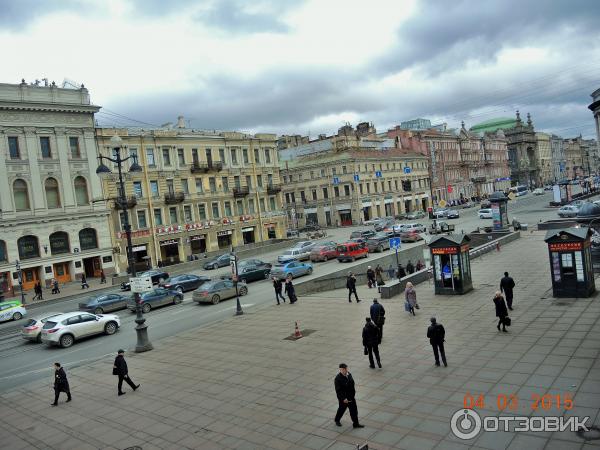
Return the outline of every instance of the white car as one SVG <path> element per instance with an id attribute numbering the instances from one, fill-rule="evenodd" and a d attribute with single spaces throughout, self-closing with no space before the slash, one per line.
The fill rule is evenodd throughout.
<path id="1" fill-rule="evenodd" d="M 479 219 L 491 219 L 493 218 L 492 209 L 487 208 L 485 209 L 481 209 L 478 211 L 478 215 Z"/>
<path id="2" fill-rule="evenodd" d="M 426 226 L 418 223 L 412 223 L 408 224 L 405 224 L 401 225 L 401 231 L 404 232 L 410 232 L 425 233 L 426 231 Z"/>
<path id="3" fill-rule="evenodd" d="M 27 311 L 23 306 L 20 301 L 12 300 L 14 301 L 6 301 L 0 303 L 0 322 L 8 321 L 13 320 L 19 320 L 23 317 L 27 315 Z"/>
<path id="4" fill-rule="evenodd" d="M 544 189 L 542 188 L 536 188 L 533 192 L 534 195 L 543 195 L 544 193 Z"/>
<path id="5" fill-rule="evenodd" d="M 77 340 L 86 337 L 98 334 L 104 334 L 111 335 L 117 332 L 120 326 L 120 318 L 116 315 L 97 315 L 78 311 L 76 312 L 66 313 L 53 317 L 46 321 L 42 329 L 41 341 L 49 345 L 58 345 L 64 348 L 70 347 Z"/>
<path id="6" fill-rule="evenodd" d="M 307 260 L 310 258 L 310 254 L 313 247 L 297 248 L 292 248 L 286 251 L 281 255 L 279 255 L 277 259 L 278 263 L 285 263 L 293 261 L 298 261 Z"/>
<path id="7" fill-rule="evenodd" d="M 572 217 L 576 217 L 579 211 L 579 207 L 575 205 L 568 205 L 561 207 L 558 211 L 558 213 L 559 217 L 563 218 Z"/>
<path id="8" fill-rule="evenodd" d="M 41 334 L 42 328 L 48 319 L 57 316 L 64 314 L 60 312 L 47 312 L 36 317 L 29 319 L 23 326 L 21 332 L 21 336 L 25 339 L 31 341 L 37 342 L 41 342 Z"/>

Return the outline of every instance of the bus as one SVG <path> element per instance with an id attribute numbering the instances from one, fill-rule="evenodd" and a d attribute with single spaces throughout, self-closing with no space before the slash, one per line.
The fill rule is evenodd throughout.
<path id="1" fill-rule="evenodd" d="M 517 196 L 521 196 L 526 195 L 529 191 L 527 187 L 523 185 L 519 186 L 512 187 L 508 190 L 513 193 Z"/>

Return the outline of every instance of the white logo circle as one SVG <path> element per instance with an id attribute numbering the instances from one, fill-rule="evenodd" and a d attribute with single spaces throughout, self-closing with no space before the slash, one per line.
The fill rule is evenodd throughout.
<path id="1" fill-rule="evenodd" d="M 482 420 L 478 413 L 470 409 L 461 409 L 454 413 L 451 419 L 451 429 L 454 435 L 460 439 L 465 440 L 471 439 L 477 436 L 481 430 L 482 426 Z"/>

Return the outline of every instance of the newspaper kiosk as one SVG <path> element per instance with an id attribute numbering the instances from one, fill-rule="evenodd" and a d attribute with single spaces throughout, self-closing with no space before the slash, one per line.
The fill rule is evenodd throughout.
<path id="1" fill-rule="evenodd" d="M 466 293 L 473 289 L 472 285 L 469 250 L 469 243 L 470 239 L 467 235 L 461 234 L 450 234 L 432 238 L 428 245 L 430 249 L 433 272 L 435 294 L 449 294 L 453 295 Z"/>

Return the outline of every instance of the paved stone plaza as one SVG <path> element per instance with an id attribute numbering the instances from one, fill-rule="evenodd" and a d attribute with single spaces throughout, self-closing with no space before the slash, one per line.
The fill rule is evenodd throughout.
<path id="1" fill-rule="evenodd" d="M 589 416 L 597 425 L 600 406 L 600 304 L 598 299 L 552 299 L 547 252 L 542 233 L 523 233 L 520 239 L 496 252 L 474 260 L 472 268 L 475 290 L 464 296 L 434 296 L 431 283 L 417 285 L 420 308 L 415 318 L 404 312 L 403 297 L 383 301 L 387 314 L 381 353 L 383 369 L 370 369 L 362 347 L 361 330 L 375 291 L 359 287 L 362 303 L 348 303 L 345 289 L 302 298 L 297 305 L 268 306 L 222 322 L 156 342 L 154 352 L 127 355 L 131 377 L 142 385 L 141 390 L 117 398 L 116 377 L 111 375 L 113 357 L 80 367 L 66 367 L 74 402 L 51 408 L 52 362 L 69 350 L 49 349 L 48 382 L 32 384 L 1 396 L 0 442 L 5 449 L 124 449 L 135 445 L 143 449 L 356 449 L 356 444 L 369 443 L 369 449 L 585 449 L 600 448 L 600 441 L 584 441 L 572 432 L 484 432 L 471 441 L 461 441 L 450 432 L 450 416 L 462 407 L 465 394 L 486 396 L 480 415 L 500 415 L 496 402 L 498 394 L 515 395 L 519 400 L 517 409 L 503 414 Z M 333 420 L 337 405 L 333 384 L 339 362 L 346 362 L 356 381 L 359 416 L 366 428 L 353 430 L 348 414 L 342 420 L 343 428 L 335 427 Z M 509 333 L 498 333 L 492 296 L 505 269 L 516 279 L 515 308 Z M 446 327 L 447 368 L 434 366 L 432 351 L 425 334 L 432 314 Z M 572 395 L 575 407 L 567 412 L 555 409 L 532 411 L 532 396 L 548 394 Z M 314 331 L 298 341 L 287 340 L 297 319 L 301 329 Z"/>

